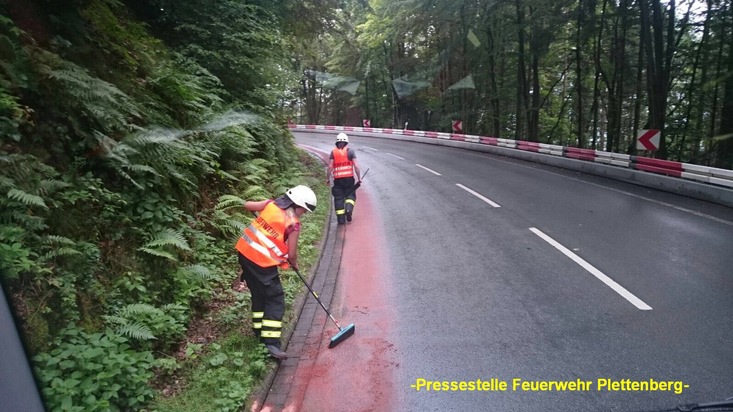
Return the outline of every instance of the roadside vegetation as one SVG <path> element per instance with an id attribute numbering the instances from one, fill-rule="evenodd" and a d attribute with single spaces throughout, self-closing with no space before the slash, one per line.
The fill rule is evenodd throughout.
<path id="1" fill-rule="evenodd" d="M 297 183 L 313 186 L 325 206 L 329 203 L 322 164 L 296 148 L 287 127 L 281 98 L 292 75 L 286 67 L 289 30 L 299 29 L 284 19 L 294 1 L 275 5 L 238 2 L 81 0 L 64 2 L 13 0 L 0 3 L 0 264 L 3 286 L 14 306 L 47 408 L 54 411 L 125 410 L 238 411 L 271 364 L 252 335 L 249 323 L 249 292 L 232 286 L 239 272 L 233 246 L 251 217 L 244 214 L 243 200 L 274 198 Z M 327 206 L 306 217 L 301 241 L 304 269 L 316 261 Z M 284 273 L 288 306 L 301 289 L 296 276 Z"/>

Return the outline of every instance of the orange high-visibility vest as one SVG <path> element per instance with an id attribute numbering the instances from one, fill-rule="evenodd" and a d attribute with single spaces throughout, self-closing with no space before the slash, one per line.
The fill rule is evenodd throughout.
<path id="1" fill-rule="evenodd" d="M 348 157 L 348 150 L 345 146 L 343 149 L 333 149 L 333 174 L 334 178 L 340 178 L 353 177 L 353 163 Z"/>
<path id="2" fill-rule="evenodd" d="M 298 216 L 291 216 L 284 210 L 276 206 L 274 202 L 269 202 L 256 219 L 247 227 L 235 246 L 239 252 L 260 267 L 269 267 L 278 265 L 282 268 L 288 268 L 288 247 L 285 241 L 285 232 L 288 227 L 299 222 Z"/>

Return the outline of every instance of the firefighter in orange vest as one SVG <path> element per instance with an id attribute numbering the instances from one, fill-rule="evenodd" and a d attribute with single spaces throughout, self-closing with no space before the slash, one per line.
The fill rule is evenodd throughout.
<path id="1" fill-rule="evenodd" d="M 244 206 L 248 211 L 260 213 L 245 230 L 236 245 L 239 261 L 242 268 L 242 278 L 251 292 L 252 323 L 255 334 L 266 347 L 273 358 L 284 359 L 288 356 L 281 348 L 282 320 L 285 309 L 284 292 L 279 276 L 278 267 L 286 269 L 290 265 L 298 269 L 298 242 L 300 227 L 300 218 L 304 213 L 314 211 L 316 206 L 316 195 L 310 188 L 300 185 L 288 190 L 285 195 L 273 200 L 255 201 L 247 201 Z"/>
<path id="2" fill-rule="evenodd" d="M 329 156 L 328 175 L 333 177 L 333 181 L 332 194 L 334 198 L 334 204 L 337 217 L 337 223 L 341 225 L 351 221 L 356 199 L 356 194 L 354 189 L 355 183 L 355 178 L 361 183 L 360 171 L 356 161 L 356 155 L 354 150 L 346 147 L 349 142 L 348 136 L 344 133 L 338 133 L 336 140 L 336 147 Z"/>

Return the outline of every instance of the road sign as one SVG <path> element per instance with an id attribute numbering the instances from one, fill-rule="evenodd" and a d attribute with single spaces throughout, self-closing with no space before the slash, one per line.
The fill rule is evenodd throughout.
<path id="1" fill-rule="evenodd" d="M 458 133 L 462 133 L 462 121 L 460 120 L 454 120 L 452 123 L 452 128 L 453 132 Z"/>
<path id="2" fill-rule="evenodd" d="M 659 146 L 661 131 L 657 129 L 642 129 L 637 131 L 637 143 L 636 148 L 639 150 L 647 150 L 654 151 L 659 149 Z"/>
<path id="3" fill-rule="evenodd" d="M 363 119 L 363 127 L 371 127 L 370 120 L 368 119 Z"/>

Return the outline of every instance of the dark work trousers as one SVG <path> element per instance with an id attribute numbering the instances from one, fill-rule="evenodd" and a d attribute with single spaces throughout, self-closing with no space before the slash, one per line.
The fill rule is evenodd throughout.
<path id="1" fill-rule="evenodd" d="M 242 278 L 246 283 L 251 293 L 251 305 L 253 330 L 262 343 L 279 347 L 282 333 L 282 319 L 284 315 L 285 308 L 284 293 L 280 279 L 277 266 L 263 268 L 254 263 L 239 252 L 239 262 L 243 271 Z"/>
<path id="2" fill-rule="evenodd" d="M 332 194 L 334 198 L 334 205 L 337 218 L 339 224 L 344 224 L 346 220 L 351 220 L 351 216 L 355 205 L 356 197 L 356 191 L 353 190 L 355 183 L 354 177 L 347 177 L 343 178 L 334 179 L 332 190 Z"/>

